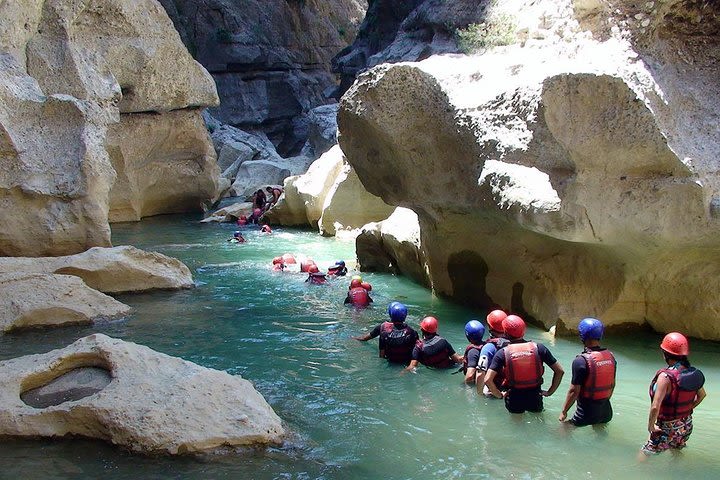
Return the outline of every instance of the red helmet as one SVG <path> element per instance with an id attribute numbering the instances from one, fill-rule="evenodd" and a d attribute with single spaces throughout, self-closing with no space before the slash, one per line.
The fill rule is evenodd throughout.
<path id="1" fill-rule="evenodd" d="M 524 321 L 521 317 L 514 315 L 508 315 L 502 322 L 502 326 L 505 333 L 507 337 L 515 339 L 517 338 L 521 338 L 524 336 L 526 329 L 526 325 Z"/>
<path id="2" fill-rule="evenodd" d="M 663 351 L 676 356 L 685 356 L 689 355 L 689 344 L 687 338 L 682 334 L 678 332 L 671 332 L 666 335 L 661 342 L 660 347 Z"/>
<path id="3" fill-rule="evenodd" d="M 503 321 L 508 315 L 502 310 L 497 309 L 490 312 L 486 317 L 487 323 L 490 329 L 499 332 L 503 332 Z"/>
<path id="4" fill-rule="evenodd" d="M 308 268 L 308 273 L 318 273 L 319 271 L 319 269 L 316 264 L 312 263 L 314 264 L 310 264 Z"/>
<path id="5" fill-rule="evenodd" d="M 296 264 L 296 262 L 295 258 L 292 254 L 288 253 L 284 254 L 283 254 L 282 258 L 285 264 Z"/>
<path id="6" fill-rule="evenodd" d="M 354 288 L 361 287 L 362 285 L 362 283 L 360 279 L 353 278 L 351 281 L 350 286 L 350 288 Z"/>
<path id="7" fill-rule="evenodd" d="M 421 330 L 427 333 L 436 333 L 438 329 L 438 321 L 435 317 L 429 316 L 423 319 L 420 324 Z"/>
<path id="8" fill-rule="evenodd" d="M 372 287 L 370 283 L 366 282 L 361 282 L 360 286 L 366 290 L 369 291 L 373 290 L 372 289 Z"/>
<path id="9" fill-rule="evenodd" d="M 283 258 L 281 257 L 274 257 L 272 261 L 273 266 L 274 265 L 278 264 L 282 264 L 283 262 Z"/>

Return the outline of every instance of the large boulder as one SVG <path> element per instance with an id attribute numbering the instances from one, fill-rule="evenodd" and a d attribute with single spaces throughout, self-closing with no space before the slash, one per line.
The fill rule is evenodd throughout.
<path id="1" fill-rule="evenodd" d="M 27 273 L 51 273 L 78 276 L 90 287 L 105 293 L 135 292 L 162 289 L 182 289 L 194 287 L 189 268 L 178 260 L 155 252 L 147 252 L 131 246 L 120 246 L 111 248 L 96 247 L 79 254 L 66 256 L 33 258 L 21 257 L 0 257 L 0 273 L 22 272 Z"/>
<path id="2" fill-rule="evenodd" d="M 213 156 L 202 122 L 195 120 L 197 109 L 219 102 L 212 77 L 187 53 L 165 12 L 155 0 L 102 0 L 69 4 L 62 0 L 25 1 L 0 3 L 0 160 L 5 167 L 0 175 L 0 203 L 4 230 L 0 237 L 0 255 L 62 255 L 111 244 L 107 213 L 112 209 L 119 219 L 136 219 L 145 214 L 161 213 L 200 208 L 199 197 L 213 198 L 216 188 L 217 168 L 207 155 Z M 187 194 L 169 184 L 168 201 L 162 198 L 168 171 L 186 173 L 188 163 L 196 163 L 194 183 L 198 186 L 187 190 Z M 116 177 L 115 168 L 123 170 L 116 192 L 111 193 Z M 146 164 L 163 164 L 163 168 L 146 168 Z M 188 110 L 185 122 L 182 113 L 169 113 Z"/>
<path id="3" fill-rule="evenodd" d="M 712 79 L 720 76 L 716 56 L 720 50 L 720 11 L 686 2 L 670 1 L 655 9 L 632 2 L 611 2 L 616 10 L 598 7 L 578 21 L 571 0 L 497 3 L 525 23 L 515 45 L 493 48 L 472 57 L 434 57 L 416 64 L 381 65 L 363 74 L 343 98 L 338 118 L 341 146 L 367 190 L 391 204 L 412 208 L 417 213 L 430 282 L 437 293 L 486 308 L 498 304 L 546 327 L 576 325 L 579 318 L 590 315 L 602 318 L 610 326 L 648 324 L 659 332 L 678 328 L 693 336 L 720 340 L 720 322 L 708 321 L 720 307 L 716 291 L 720 286 L 720 222 L 718 217 L 720 138 L 713 133 L 720 93 Z M 702 14 L 703 26 L 693 23 Z"/>
<path id="4" fill-rule="evenodd" d="M 317 226 L 321 216 L 327 193 L 332 186 L 343 165 L 344 157 L 339 147 L 335 146 L 315 161 L 311 165 L 305 174 L 287 178 L 284 183 L 284 194 L 276 206 L 269 210 L 266 214 L 266 219 L 270 222 L 289 226 L 304 225 Z"/>
<path id="5" fill-rule="evenodd" d="M 303 155 L 314 158 L 318 158 L 332 147 L 337 144 L 337 114 L 339 107 L 337 103 L 317 107 L 309 111 L 306 117 L 308 124 L 308 139 L 303 149 Z"/>
<path id="6" fill-rule="evenodd" d="M 235 181 L 232 186 L 235 195 L 243 197 L 247 197 L 259 189 L 263 189 L 269 185 L 273 185 L 282 184 L 286 178 L 292 174 L 283 162 L 275 162 L 263 160 L 256 161 L 246 162 L 239 167 Z"/>
<path id="7" fill-rule="evenodd" d="M 0 435 L 24 437 L 50 437 L 79 436 L 103 440 L 136 452 L 146 453 L 189 454 L 208 451 L 226 446 L 254 446 L 280 443 L 285 433 L 279 418 L 249 381 L 227 373 L 202 367 L 190 362 L 154 351 L 147 347 L 96 334 L 81 339 L 65 348 L 42 354 L 27 356 L 0 362 Z"/>
<path id="8" fill-rule="evenodd" d="M 7 332 L 12 330 L 36 327 L 52 327 L 71 324 L 90 324 L 96 321 L 118 319 L 126 316 L 132 311 L 130 307 L 104 294 L 90 288 L 78 277 L 67 275 L 32 273 L 0 273 L 0 330 Z"/>
<path id="9" fill-rule="evenodd" d="M 430 286 L 427 270 L 427 260 L 421 246 L 420 228 L 418 217 L 412 210 L 398 206 L 388 218 L 380 222 L 374 222 L 363 226 L 361 232 L 356 239 L 356 250 L 358 261 L 358 267 L 361 271 L 384 272 L 404 275 L 422 284 Z"/>
<path id="10" fill-rule="evenodd" d="M 283 157 L 298 155 L 308 136 L 308 123 L 302 119 L 311 108 L 328 103 L 327 91 L 335 89 L 335 77 L 330 71 L 330 59 L 352 41 L 367 7 L 366 2 L 359 0 L 305 0 L 299 1 L 273 0 L 160 0 L 175 24 L 189 50 L 214 76 L 222 102 L 219 107 L 212 109 L 213 115 L 223 122 L 247 131 L 263 131 L 269 136 Z"/>
<path id="11" fill-rule="evenodd" d="M 202 223 L 223 222 L 235 222 L 242 216 L 249 217 L 253 211 L 253 202 L 239 202 L 219 209 L 213 212 L 206 218 L 201 221 Z"/>
<path id="12" fill-rule="evenodd" d="M 326 194 L 321 217 L 318 223 L 320 233 L 325 236 L 336 236 L 340 230 L 355 230 L 369 222 L 381 220 L 388 217 L 393 211 L 394 207 L 388 205 L 379 197 L 368 193 L 353 169 L 347 162 L 343 162 L 343 166 L 337 174 L 332 185 Z"/>

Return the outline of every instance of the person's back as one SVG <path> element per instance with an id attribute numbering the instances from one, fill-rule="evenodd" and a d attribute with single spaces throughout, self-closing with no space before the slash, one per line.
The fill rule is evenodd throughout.
<path id="1" fill-rule="evenodd" d="M 361 336 L 353 337 L 356 340 L 364 342 L 376 337 L 380 337 L 378 347 L 379 356 L 386 359 L 391 363 L 398 363 L 406 365 L 410 360 L 412 352 L 418 338 L 417 332 L 406 324 L 405 320 L 407 316 L 407 308 L 402 303 L 393 301 L 388 306 L 388 314 L 390 321 L 376 325 L 371 331 Z M 364 289 L 358 285 L 352 288 L 358 288 Z M 359 283 L 361 279 L 353 279 Z"/>
<path id="2" fill-rule="evenodd" d="M 511 344 L 497 351 L 485 377 L 485 384 L 495 397 L 504 399 L 506 408 L 510 413 L 522 413 L 526 411 L 539 412 L 543 410 L 543 397 L 552 395 L 558 387 L 564 372 L 561 366 L 544 345 L 525 340 L 524 336 L 526 327 L 524 321 L 516 315 L 510 315 L 503 320 L 503 329 Z M 544 369 L 543 364 L 548 365 L 553 371 L 552 386 L 546 391 L 541 390 Z M 499 371 L 503 373 L 504 378 L 501 391 L 494 381 Z"/>
<path id="3" fill-rule="evenodd" d="M 437 334 L 438 326 L 438 322 L 435 317 L 429 316 L 423 319 L 420 325 L 423 338 L 417 342 L 412 354 L 412 361 L 408 367 L 409 371 L 413 369 L 420 363 L 428 367 L 442 369 L 452 367 L 459 363 L 462 363 L 462 358 L 453 348 L 447 340 Z"/>
<path id="4" fill-rule="evenodd" d="M 358 307 L 363 307 L 369 305 L 372 301 L 366 289 L 360 286 L 349 289 L 346 299 L 344 303 L 352 305 Z"/>

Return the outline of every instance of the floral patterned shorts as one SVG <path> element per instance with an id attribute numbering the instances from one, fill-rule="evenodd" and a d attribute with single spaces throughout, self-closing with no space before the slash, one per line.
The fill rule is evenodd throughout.
<path id="1" fill-rule="evenodd" d="M 693 430 L 692 415 L 683 418 L 657 423 L 662 431 L 660 432 L 651 434 L 649 439 L 642 449 L 645 454 L 655 454 L 670 449 L 680 449 L 684 448 L 689 437 Z"/>

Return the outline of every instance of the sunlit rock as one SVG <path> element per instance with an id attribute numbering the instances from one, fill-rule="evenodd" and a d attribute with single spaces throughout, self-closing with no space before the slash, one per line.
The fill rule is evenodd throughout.
<path id="1" fill-rule="evenodd" d="M 500 3 L 527 29 L 514 46 L 488 48 L 474 56 L 432 57 L 422 62 L 379 66 L 363 74 L 343 98 L 338 116 L 341 146 L 366 189 L 391 204 L 409 207 L 418 214 L 421 243 L 431 286 L 440 294 L 483 307 L 500 305 L 549 328 L 559 322 L 572 328 L 579 319 L 592 314 L 611 326 L 648 324 L 658 331 L 677 329 L 698 337 L 720 339 L 720 322 L 710 321 L 720 306 L 716 291 L 720 284 L 720 226 L 712 209 L 720 187 L 716 161 L 720 156 L 720 138 L 715 131 L 720 93 L 711 79 L 720 76 L 714 56 L 719 48 L 720 17 L 710 11 L 702 28 L 691 22 L 693 5 L 667 1 L 649 28 L 620 23 L 604 9 L 593 10 L 593 15 L 606 15 L 602 20 L 575 19 L 570 1 Z M 634 7 L 613 1 L 626 12 Z M 593 31 L 603 24 L 617 27 Z M 542 10 L 554 14 L 540 18 Z"/>
<path id="2" fill-rule="evenodd" d="M 117 319 L 127 316 L 132 308 L 104 294 L 90 288 L 78 277 L 67 275 L 32 273 L 2 273 L 0 277 L 0 329 L 5 332 L 22 328 L 53 327 L 72 324 L 91 324 L 96 321 Z"/>
<path id="3" fill-rule="evenodd" d="M 133 292 L 160 289 L 181 289 L 194 287 L 189 268 L 178 260 L 155 252 L 147 252 L 131 246 L 120 246 L 111 248 L 96 247 L 79 254 L 66 256 L 33 258 L 21 257 L 0 257 L 0 273 L 12 273 L 17 272 L 73 275 L 79 277 L 90 287 L 105 293 Z"/>
<path id="4" fill-rule="evenodd" d="M 169 454 L 189 454 L 210 451 L 219 447 L 279 444 L 285 433 L 280 420 L 264 399 L 247 380 L 154 351 L 147 347 L 96 334 L 81 339 L 65 348 L 42 354 L 26 356 L 0 362 L 0 435 L 23 437 L 52 437 L 79 436 L 103 440 L 135 452 Z"/>

